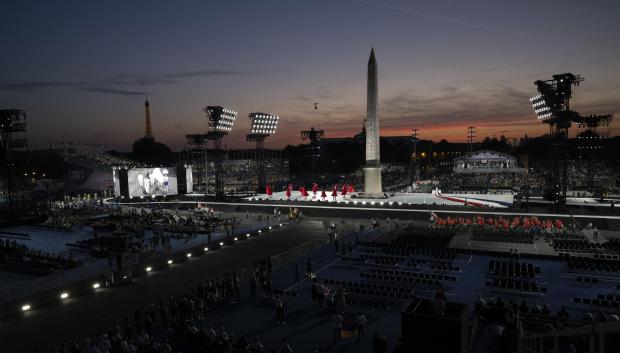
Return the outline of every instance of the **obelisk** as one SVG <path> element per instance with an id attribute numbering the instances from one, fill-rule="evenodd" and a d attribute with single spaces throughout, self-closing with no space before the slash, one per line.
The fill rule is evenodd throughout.
<path id="1" fill-rule="evenodd" d="M 364 195 L 374 197 L 383 197 L 381 176 L 380 155 L 380 143 L 378 109 L 378 91 L 377 64 L 373 48 L 368 62 L 367 83 L 367 114 L 365 126 L 366 134 L 366 162 L 364 170 Z"/>

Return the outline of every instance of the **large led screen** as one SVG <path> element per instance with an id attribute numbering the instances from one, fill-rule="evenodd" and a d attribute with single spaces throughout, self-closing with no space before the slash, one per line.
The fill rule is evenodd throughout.
<path id="1" fill-rule="evenodd" d="M 129 197 L 151 196 L 172 195 L 178 194 L 177 183 L 177 176 L 175 168 L 136 168 L 128 170 L 128 177 Z"/>

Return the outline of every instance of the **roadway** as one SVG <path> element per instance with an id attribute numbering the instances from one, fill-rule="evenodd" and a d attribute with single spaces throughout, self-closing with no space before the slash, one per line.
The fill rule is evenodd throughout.
<path id="1" fill-rule="evenodd" d="M 93 336 L 102 326 L 109 329 L 114 321 L 122 321 L 124 317 L 132 315 L 136 309 L 167 300 L 170 296 L 189 291 L 203 281 L 220 276 L 235 269 L 239 270 L 252 266 L 254 259 L 277 255 L 297 246 L 325 236 L 326 232 L 321 222 L 309 220 L 303 222 L 288 224 L 283 229 L 275 229 L 260 236 L 230 246 L 226 246 L 214 252 L 191 258 L 188 262 L 175 264 L 169 269 L 156 270 L 122 287 L 101 289 L 91 294 L 65 300 L 53 305 L 3 319 L 0 323 L 1 352 L 33 352 L 35 348 L 42 352 L 47 350 L 51 344 L 67 342 L 74 336 L 82 338 Z"/>

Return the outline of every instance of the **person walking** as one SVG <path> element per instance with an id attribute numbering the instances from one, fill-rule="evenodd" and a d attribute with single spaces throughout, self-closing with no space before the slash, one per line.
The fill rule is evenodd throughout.
<path id="1" fill-rule="evenodd" d="M 279 352 L 282 353 L 294 353 L 294 351 L 287 341 L 286 339 L 283 339 L 280 346 Z"/>
<path id="2" fill-rule="evenodd" d="M 340 340 L 342 336 L 342 327 L 344 319 L 341 313 L 337 313 L 332 317 L 332 321 L 334 334 L 334 342 L 336 342 Z"/>
<path id="3" fill-rule="evenodd" d="M 300 283 L 300 279 L 301 275 L 300 271 L 299 264 L 297 264 L 295 265 L 294 276 L 294 282 L 296 285 Z"/>
<path id="4" fill-rule="evenodd" d="M 257 280 L 255 275 L 253 274 L 250 278 L 249 282 L 250 286 L 250 296 L 255 298 L 256 294 Z"/>
<path id="5" fill-rule="evenodd" d="M 360 342 L 363 337 L 364 339 L 368 322 L 365 316 L 360 312 L 358 312 L 358 314 L 356 318 L 355 319 L 355 324 L 357 336 L 358 337 L 357 341 Z"/>
<path id="6" fill-rule="evenodd" d="M 283 325 L 287 323 L 284 320 L 284 307 L 285 303 L 284 302 L 284 298 L 281 296 L 277 296 L 275 301 L 276 315 L 276 320 L 278 324 L 282 324 Z"/>
<path id="7" fill-rule="evenodd" d="M 598 240 L 599 235 L 599 231 L 597 227 L 594 227 L 593 230 L 593 240 L 596 241 Z"/>

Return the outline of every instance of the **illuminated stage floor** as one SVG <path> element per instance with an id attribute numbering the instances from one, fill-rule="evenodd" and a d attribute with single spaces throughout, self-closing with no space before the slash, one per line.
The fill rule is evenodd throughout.
<path id="1" fill-rule="evenodd" d="M 245 198 L 248 200 L 261 200 L 284 201 L 289 200 L 293 201 L 316 202 L 341 203 L 356 205 L 383 205 L 387 204 L 410 205 L 466 205 L 476 207 L 508 208 L 512 206 L 513 202 L 513 194 L 442 194 L 436 195 L 429 193 L 396 193 L 391 196 L 384 199 L 379 199 L 365 198 L 359 193 L 349 193 L 344 196 L 339 193 L 336 197 L 331 197 L 331 191 L 325 190 L 326 198 L 321 198 L 321 192 L 319 191 L 313 195 L 310 191 L 310 196 L 304 198 L 299 191 L 295 191 L 291 192 L 291 196 L 287 197 L 285 191 L 273 193 L 270 197 L 266 194 L 261 194 L 251 197 Z"/>

